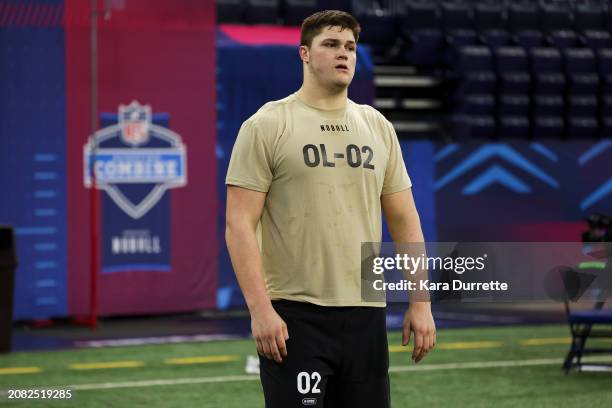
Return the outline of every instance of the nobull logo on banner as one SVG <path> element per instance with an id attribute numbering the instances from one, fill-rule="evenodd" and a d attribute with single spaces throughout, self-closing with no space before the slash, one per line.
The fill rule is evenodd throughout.
<path id="1" fill-rule="evenodd" d="M 84 148 L 84 181 L 86 187 L 91 188 L 93 170 L 97 188 L 105 190 L 114 203 L 126 214 L 133 219 L 139 219 L 149 212 L 163 196 L 166 190 L 184 186 L 187 182 L 186 148 L 178 134 L 165 127 L 153 123 L 151 105 L 140 105 L 136 100 L 128 105 L 120 105 L 118 109 L 117 123 L 104 127 L 91 136 Z"/>

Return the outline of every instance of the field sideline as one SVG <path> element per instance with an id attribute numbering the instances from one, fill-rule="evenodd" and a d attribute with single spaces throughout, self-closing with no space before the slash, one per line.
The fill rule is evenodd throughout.
<path id="1" fill-rule="evenodd" d="M 66 406 L 91 407 L 217 407 L 240 408 L 263 407 L 263 400 L 258 377 L 246 375 L 244 369 L 246 356 L 254 353 L 253 343 L 247 340 L 190 343 L 44 352 L 16 353 L 0 356 L 0 406 L 62 407 Z M 612 407 L 612 372 L 587 372 L 564 375 L 559 366 L 570 342 L 567 325 L 545 326 L 514 326 L 466 329 L 448 329 L 438 331 L 438 347 L 420 364 L 411 364 L 409 350 L 400 346 L 400 332 L 389 332 L 391 388 L 393 407 L 431 406 L 478 407 Z M 70 387 L 73 398 L 67 401 L 31 401 L 14 402 L 7 399 L 6 390 L 32 388 L 47 389 L 51 387 Z"/>

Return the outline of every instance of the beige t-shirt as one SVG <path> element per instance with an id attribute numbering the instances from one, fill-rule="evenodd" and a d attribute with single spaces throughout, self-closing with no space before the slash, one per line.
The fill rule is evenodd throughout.
<path id="1" fill-rule="evenodd" d="M 348 101 L 346 108 L 335 110 L 321 110 L 308 105 L 293 94 L 283 99 L 267 103 L 243 123 L 233 149 L 225 184 L 267 193 L 261 221 L 261 249 L 264 278 L 270 298 L 303 301 L 325 306 L 384 306 L 384 302 L 364 302 L 361 298 L 361 242 L 380 242 L 382 236 L 381 195 L 398 192 L 412 187 L 393 126 L 374 108 Z"/>

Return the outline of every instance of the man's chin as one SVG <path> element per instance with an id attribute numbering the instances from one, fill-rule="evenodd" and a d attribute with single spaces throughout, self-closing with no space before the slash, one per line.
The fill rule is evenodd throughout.
<path id="1" fill-rule="evenodd" d="M 337 80 L 332 82 L 332 86 L 336 89 L 341 90 L 347 89 L 351 82 L 350 80 Z"/>

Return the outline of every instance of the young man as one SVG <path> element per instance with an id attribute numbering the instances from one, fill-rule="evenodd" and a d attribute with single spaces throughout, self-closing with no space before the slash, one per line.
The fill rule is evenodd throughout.
<path id="1" fill-rule="evenodd" d="M 242 125 L 233 150 L 226 181 L 228 185 L 226 239 L 233 266 L 251 315 L 253 335 L 260 358 L 261 379 L 267 407 L 389 407 L 388 353 L 384 302 L 366 302 L 361 298 L 360 243 L 381 241 L 381 208 L 384 212 L 394 242 L 422 242 L 423 238 L 411 191 L 411 185 L 393 126 L 371 106 L 356 104 L 348 99 L 347 89 L 354 75 L 359 24 L 351 14 L 339 11 L 322 11 L 303 20 L 299 52 L 304 70 L 303 85 L 297 92 L 281 100 L 267 103 Z M 429 302 L 412 302 L 404 318 L 403 345 L 407 345 L 413 332 L 415 345 L 412 357 L 418 363 L 434 345 L 436 336 Z M 258 244 L 257 227 L 261 223 L 261 251 Z"/>

